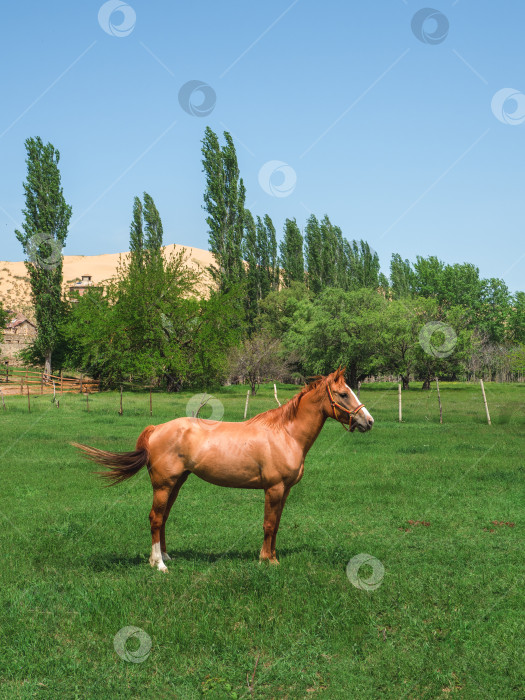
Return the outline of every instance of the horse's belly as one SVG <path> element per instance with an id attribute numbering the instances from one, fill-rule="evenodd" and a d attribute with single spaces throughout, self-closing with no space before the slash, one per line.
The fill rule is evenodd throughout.
<path id="1" fill-rule="evenodd" d="M 207 482 L 220 486 L 236 488 L 250 488 L 254 489 L 263 488 L 263 482 L 261 476 L 261 470 L 256 467 L 235 465 L 235 466 L 223 464 L 218 465 L 202 464 L 196 464 L 189 470 L 197 476 Z"/>

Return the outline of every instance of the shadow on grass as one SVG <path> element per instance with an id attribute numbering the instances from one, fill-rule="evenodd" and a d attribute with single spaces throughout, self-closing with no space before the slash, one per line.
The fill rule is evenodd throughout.
<path id="1" fill-rule="evenodd" d="M 259 549 L 244 551 L 234 549 L 221 552 L 209 552 L 198 550 L 176 550 L 168 548 L 173 564 L 180 560 L 214 564 L 222 560 L 233 561 L 251 561 L 255 563 L 259 563 Z M 119 566 L 130 567 L 141 567 L 148 563 L 149 554 L 129 556 L 109 553 L 100 553 L 99 555 L 93 556 L 86 562 L 89 568 L 95 571 L 105 571 Z M 320 555 L 322 550 L 315 552 L 309 547 L 298 547 L 278 549 L 277 555 L 281 560 L 288 556 L 305 553 Z"/>

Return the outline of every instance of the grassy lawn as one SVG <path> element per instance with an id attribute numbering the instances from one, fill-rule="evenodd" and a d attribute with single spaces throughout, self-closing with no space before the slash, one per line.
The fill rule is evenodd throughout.
<path id="1" fill-rule="evenodd" d="M 485 385 L 493 424 L 487 425 L 479 386 L 442 384 L 444 424 L 440 426 L 436 393 L 414 388 L 403 394 L 403 424 L 397 423 L 397 385 L 363 386 L 361 397 L 377 421 L 371 433 L 350 435 L 330 419 L 307 457 L 304 479 L 292 491 L 283 515 L 277 546 L 281 567 L 258 565 L 262 536 L 263 492 L 221 489 L 190 477 L 182 490 L 167 527 L 170 574 L 165 575 L 149 567 L 151 487 L 146 469 L 120 487 L 105 489 L 92 475 L 93 465 L 81 459 L 68 442 L 77 441 L 112 450 L 130 451 L 143 427 L 184 415 L 191 394 L 154 394 L 152 419 L 147 394 L 124 394 L 124 416 L 118 416 L 119 398 L 115 392 L 90 396 L 90 413 L 79 395 L 63 396 L 58 410 L 47 397 L 33 397 L 30 415 L 25 397 L 6 397 L 7 411 L 0 410 L 1 467 L 0 697 L 5 698 L 384 698 L 524 698 L 523 676 L 524 628 L 523 558 L 525 385 Z M 114 636 L 127 626 L 140 627 L 150 653 L 140 664 L 124 660 L 114 650 Z M 216 394 L 225 407 L 225 420 L 242 420 L 246 389 L 232 386 Z M 346 573 L 348 561 L 363 552 L 380 561 L 373 567 L 364 563 L 353 585 Z M 274 406 L 273 387 L 267 386 L 250 402 L 249 416 Z M 298 387 L 280 386 L 280 400 L 293 396 Z M 132 638 L 126 648 L 131 655 L 140 645 Z M 371 574 L 378 587 L 363 591 Z"/>

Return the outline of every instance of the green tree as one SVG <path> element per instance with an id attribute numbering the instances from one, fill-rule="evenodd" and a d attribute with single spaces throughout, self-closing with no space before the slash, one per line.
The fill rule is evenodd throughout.
<path id="1" fill-rule="evenodd" d="M 143 218 L 143 210 L 141 201 L 139 197 L 135 196 L 134 199 L 132 222 L 130 228 L 130 255 L 134 266 L 139 269 L 142 269 L 144 264 L 144 241 Z"/>
<path id="2" fill-rule="evenodd" d="M 16 237 L 22 245 L 27 259 L 25 264 L 29 275 L 38 333 L 33 346 L 34 351 L 44 359 L 44 372 L 51 375 L 53 352 L 59 341 L 59 326 L 64 311 L 61 295 L 63 256 L 62 251 L 67 235 L 72 209 L 65 201 L 59 168 L 60 154 L 50 142 L 44 145 L 40 137 L 26 139 L 25 143 L 27 155 L 27 178 L 24 184 L 25 197 L 24 222 L 21 231 L 15 230 Z"/>
<path id="3" fill-rule="evenodd" d="M 331 287 L 343 288 L 344 284 L 344 273 L 341 275 L 341 266 L 343 262 L 343 250 L 342 233 L 338 227 L 333 226 L 328 216 L 325 215 L 319 225 L 321 241 L 321 270 L 322 288 Z"/>
<path id="4" fill-rule="evenodd" d="M 244 226 L 244 209 L 246 192 L 239 170 L 235 147 L 231 136 L 228 132 L 224 132 L 225 145 L 221 148 L 217 135 L 207 126 L 202 144 L 203 167 L 206 177 L 206 186 L 204 196 L 204 208 L 208 214 L 206 220 L 209 230 L 209 247 L 215 258 L 216 264 L 210 267 L 210 271 L 221 292 L 227 291 L 242 280 L 244 273 L 242 254 L 242 241 Z"/>
<path id="5" fill-rule="evenodd" d="M 273 275 L 273 271 L 271 267 L 271 243 L 268 237 L 268 231 L 262 219 L 258 216 L 256 226 L 256 244 L 258 272 L 258 300 L 265 298 L 272 289 Z"/>
<path id="6" fill-rule="evenodd" d="M 261 328 L 271 336 L 281 338 L 290 328 L 293 322 L 293 318 L 301 301 L 311 299 L 311 291 L 308 290 L 304 282 L 292 282 L 289 287 L 283 287 L 282 289 L 271 292 L 260 304 L 260 314 L 259 321 Z"/>
<path id="7" fill-rule="evenodd" d="M 280 284 L 280 272 L 276 232 L 273 222 L 269 215 L 265 215 L 263 221 L 266 231 L 266 236 L 269 254 L 269 266 L 270 288 L 271 291 L 279 290 Z"/>
<path id="8" fill-rule="evenodd" d="M 380 267 L 379 258 L 376 252 L 372 250 L 367 242 L 362 240 L 358 241 L 354 240 L 347 249 L 348 263 L 348 276 L 349 278 L 348 289 L 360 289 L 365 288 L 377 290 L 380 285 L 379 279 Z"/>
<path id="9" fill-rule="evenodd" d="M 147 252 L 149 260 L 149 264 L 161 264 L 163 240 L 163 228 L 161 218 L 152 197 L 144 191 L 143 196 L 144 205 L 143 209 L 144 229 L 144 247 Z"/>
<path id="10" fill-rule="evenodd" d="M 308 219 L 306 224 L 304 241 L 305 245 L 305 256 L 307 275 L 307 283 L 309 288 L 313 294 L 319 294 L 323 288 L 323 245 L 320 225 L 316 216 L 312 214 Z"/>
<path id="11" fill-rule="evenodd" d="M 469 263 L 461 263 L 463 264 L 444 265 L 437 290 L 436 298 L 443 307 L 462 306 L 469 309 L 475 314 L 480 307 L 483 284 L 479 276 L 479 271 L 477 267 Z"/>
<path id="12" fill-rule="evenodd" d="M 489 341 L 495 343 L 503 343 L 512 332 L 509 333 L 509 329 L 508 325 L 511 314 L 511 304 L 512 298 L 507 286 L 503 280 L 495 278 L 486 279 L 481 281 L 481 292 L 478 304 L 480 308 L 479 319 L 476 325 L 481 332 L 486 334 Z"/>
<path id="13" fill-rule="evenodd" d="M 419 347 L 416 347 L 416 360 L 414 368 L 414 374 L 423 381 L 422 389 L 428 389 L 432 380 L 437 376 L 441 378 L 456 379 L 465 372 L 466 364 L 472 352 L 472 341 L 473 331 L 468 329 L 469 316 L 464 307 L 454 306 L 447 308 L 439 307 L 435 300 L 429 300 L 430 304 L 424 308 L 419 335 Z"/>
<path id="14" fill-rule="evenodd" d="M 283 279 L 284 286 L 289 286 L 293 282 L 304 282 L 304 276 L 303 237 L 295 219 L 286 219 L 284 227 L 284 236 L 280 246 L 280 261 L 282 269 Z"/>
<path id="15" fill-rule="evenodd" d="M 259 217 L 256 225 L 250 210 L 245 210 L 244 222 L 245 230 L 243 240 L 243 253 L 244 259 L 247 265 L 246 276 L 246 287 L 245 306 L 246 320 L 248 324 L 248 330 L 250 335 L 254 327 L 255 319 L 258 313 L 258 304 L 261 297 L 260 279 L 261 277 L 259 246 L 258 236 L 261 223 Z"/>
<path id="16" fill-rule="evenodd" d="M 511 342 L 525 344 L 525 292 L 518 291 L 514 296 L 511 302 L 511 309 L 509 315 L 509 330 L 511 337 Z"/>
<path id="17" fill-rule="evenodd" d="M 304 299 L 298 304 L 289 329 L 284 336 L 283 342 L 289 352 L 295 351 L 300 359 L 303 375 L 320 374 L 327 374 L 339 366 L 346 366 L 349 384 L 356 389 L 358 382 L 374 372 L 381 366 L 382 346 L 381 331 L 386 300 L 374 290 L 364 289 L 353 291 L 346 291 L 329 287 L 312 300 Z"/>
<path id="18" fill-rule="evenodd" d="M 440 298 L 443 286 L 442 282 L 444 265 L 436 256 L 430 256 L 426 258 L 418 256 L 414 265 L 413 289 L 418 296 Z"/>
<path id="19" fill-rule="evenodd" d="M 139 275 L 130 270 L 130 260 L 122 263 L 116 277 L 105 290 L 91 289 L 74 304 L 62 328 L 68 347 L 66 365 L 101 379 L 105 386 L 115 386 L 131 379 L 140 383 L 153 381 L 170 391 L 197 384 L 206 388 L 226 375 L 228 351 L 239 341 L 238 299 L 232 298 L 233 292 L 222 294 L 212 290 L 206 295 L 201 275 L 187 266 L 183 252 L 162 258 L 162 266 L 154 265 Z"/>
<path id="20" fill-rule="evenodd" d="M 414 275 L 411 265 L 408 259 L 403 260 L 399 254 L 393 253 L 390 264 L 390 285 L 394 299 L 402 299 L 410 297 L 413 291 Z"/>
<path id="21" fill-rule="evenodd" d="M 382 355 L 381 368 L 383 372 L 400 375 L 404 391 L 408 389 L 411 376 L 416 366 L 420 347 L 419 333 L 428 316 L 435 310 L 435 301 L 423 299 L 404 299 L 403 301 L 393 300 L 386 304 L 380 332 L 382 340 Z"/>

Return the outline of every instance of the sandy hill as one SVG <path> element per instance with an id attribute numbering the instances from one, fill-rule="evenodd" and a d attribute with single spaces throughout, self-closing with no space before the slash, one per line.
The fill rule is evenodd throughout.
<path id="1" fill-rule="evenodd" d="M 3 304 L 5 309 L 10 309 L 21 312 L 30 317 L 32 313 L 30 294 L 30 287 L 24 262 L 6 262 L 0 261 L 0 300 Z M 64 290 L 68 290 L 69 286 L 80 280 L 83 275 L 91 275 L 94 284 L 100 284 L 114 276 L 121 256 L 126 256 L 128 253 L 91 256 L 64 256 L 63 272 Z M 165 247 L 166 254 L 183 250 L 190 266 L 204 269 L 213 262 L 213 256 L 209 251 L 173 244 Z"/>

